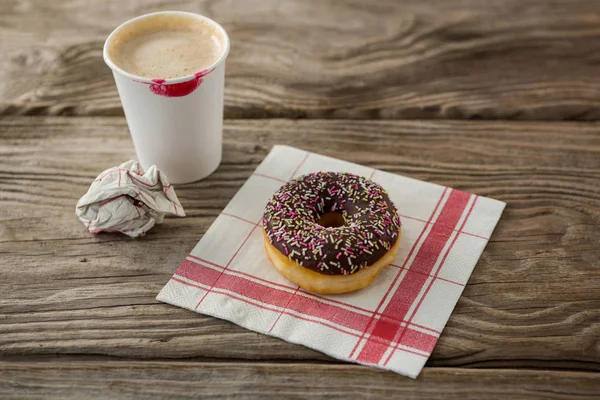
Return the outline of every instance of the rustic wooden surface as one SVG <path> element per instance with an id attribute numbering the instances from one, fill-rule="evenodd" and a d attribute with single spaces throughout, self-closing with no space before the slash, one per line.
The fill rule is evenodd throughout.
<path id="1" fill-rule="evenodd" d="M 48 398 L 60 391 L 65 394 L 64 399 L 107 398 L 129 398 L 158 399 L 172 398 L 191 399 L 201 397 L 213 399 L 244 398 L 267 399 L 313 399 L 318 398 L 337 399 L 415 399 L 419 398 L 461 400 L 468 396 L 480 399 L 503 400 L 507 398 L 556 399 L 593 398 L 597 394 L 597 374 L 585 372 L 572 372 L 447 368 L 425 369 L 418 380 L 400 379 L 394 373 L 358 366 L 339 364 L 327 364 L 242 362 L 236 363 L 184 361 L 74 360 L 59 359 L 36 362 L 20 361 L 0 364 L 0 398 L 11 398 L 16 387 L 31 397 Z M 306 392 L 307 382 L 312 389 Z"/>
<path id="2" fill-rule="evenodd" d="M 168 7 L 204 13 L 222 23 L 231 35 L 232 49 L 227 63 L 226 118 L 290 117 L 297 118 L 414 118 L 557 120 L 597 120 L 600 116 L 600 85 L 598 77 L 600 46 L 600 7 L 597 0 L 426 0 L 351 0 L 249 0 L 209 1 L 181 0 L 171 4 L 155 0 L 100 1 L 78 0 L 0 0 L 0 114 L 44 115 L 123 115 L 111 73 L 102 60 L 102 46 L 105 38 L 116 25 L 134 16 Z"/>
<path id="3" fill-rule="evenodd" d="M 161 1 L 0 0 L 0 269 L 0 399 L 9 398 L 275 398 L 475 398 L 591 398 L 600 393 L 600 123 L 600 89 L 598 73 L 600 42 L 600 5 L 594 0 L 416 0 L 346 1 L 322 0 L 180 1 L 168 5 Z M 155 296 L 208 227 L 274 144 L 285 144 L 503 200 L 508 206 L 422 374 L 414 381 L 393 373 L 339 362 L 320 353 L 222 321 L 156 302 Z M 234 44 L 227 65 L 224 161 L 207 180 L 175 188 L 189 217 L 169 219 L 138 241 L 111 234 L 92 236 L 74 216 L 74 205 L 100 171 L 135 156 L 111 74 L 100 57 L 104 38 L 118 24 L 132 16 L 168 8 L 201 12 L 224 24 Z"/>
<path id="4" fill-rule="evenodd" d="M 270 367 L 256 366 L 251 361 L 304 362 L 304 369 L 327 375 L 332 359 L 306 348 L 245 330 L 230 323 L 156 302 L 154 296 L 273 144 L 284 143 L 504 200 L 509 205 L 469 282 L 425 370 L 452 367 L 430 374 L 442 394 L 454 373 L 482 375 L 483 381 L 464 386 L 459 378 L 454 389 L 459 393 L 501 390 L 512 377 L 521 376 L 511 393 L 522 394 L 547 386 L 573 394 L 600 389 L 600 356 L 600 141 L 600 126 L 594 124 L 431 121 L 353 121 L 227 120 L 223 163 L 214 175 L 201 182 L 177 187 L 187 218 L 170 218 L 139 241 L 110 234 L 91 236 L 73 214 L 74 203 L 101 169 L 134 155 L 124 118 L 9 117 L 1 119 L 2 147 L 0 250 L 3 262 L 0 272 L 0 356 L 22 363 L 8 370 L 16 386 L 32 384 L 31 394 L 45 395 L 54 386 L 44 380 L 56 375 L 58 393 L 71 378 L 81 394 L 115 378 L 114 368 L 129 368 L 111 358 L 107 362 L 81 361 L 100 381 L 85 383 L 85 372 L 74 377 L 60 366 L 69 364 L 58 359 L 55 372 L 52 357 L 42 366 L 33 368 L 35 357 L 57 355 L 90 357 L 105 356 L 121 359 L 206 359 L 232 362 L 214 365 L 217 383 L 240 369 L 247 380 L 269 386 Z M 378 394 L 421 388 L 401 377 L 347 365 L 335 367 L 333 393 L 352 379 L 352 373 L 386 377 L 372 389 Z M 570 376 L 571 387 L 531 369 L 580 370 Z M 151 364 L 151 375 L 122 388 L 129 391 L 144 385 L 144 379 L 159 379 L 158 364 L 132 363 L 140 370 Z M 461 369 L 475 367 L 504 368 L 486 372 Z M 192 372 L 204 369 L 201 362 L 190 366 Z M 495 375 L 501 380 L 488 387 Z"/>

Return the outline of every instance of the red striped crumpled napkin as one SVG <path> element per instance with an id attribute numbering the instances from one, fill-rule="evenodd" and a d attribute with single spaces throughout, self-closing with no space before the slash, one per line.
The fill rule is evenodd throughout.
<path id="1" fill-rule="evenodd" d="M 165 174 L 153 165 L 144 172 L 138 161 L 130 160 L 116 167 L 109 168 L 101 173 L 92 183 L 86 194 L 81 197 L 76 206 L 76 215 L 92 234 L 97 234 L 101 232 L 117 232 L 133 237 L 142 236 L 156 224 L 162 223 L 165 215 L 170 214 L 182 217 L 186 215 L 177 197 L 173 188 L 169 183 Z"/>
<path id="2" fill-rule="evenodd" d="M 354 164 L 285 146 L 275 146 L 218 217 L 157 297 L 160 301 L 230 321 L 251 330 L 270 335 L 320 351 L 334 358 L 387 369 L 415 378 L 427 361 L 500 217 L 506 204 L 496 200 Z M 369 177 L 384 187 L 399 210 L 403 226 L 400 251 L 393 264 L 384 270 L 372 284 L 363 290 L 343 295 L 318 295 L 307 292 L 283 278 L 268 260 L 263 244 L 261 220 L 266 202 L 279 187 L 294 177 L 317 171 L 347 172 Z"/>

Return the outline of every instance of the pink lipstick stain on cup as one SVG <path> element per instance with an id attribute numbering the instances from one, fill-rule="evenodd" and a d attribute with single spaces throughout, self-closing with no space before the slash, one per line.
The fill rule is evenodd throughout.
<path id="1" fill-rule="evenodd" d="M 154 94 L 165 97 L 182 97 L 190 94 L 200 86 L 203 80 L 202 78 L 213 70 L 205 70 L 200 72 L 195 73 L 193 78 L 191 80 L 184 82 L 172 84 L 165 84 L 166 79 L 152 79 L 153 83 L 149 84 L 149 88 Z"/>

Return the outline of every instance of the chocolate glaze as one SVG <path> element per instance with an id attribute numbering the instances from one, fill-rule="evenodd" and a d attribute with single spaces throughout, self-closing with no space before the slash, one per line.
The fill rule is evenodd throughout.
<path id="1" fill-rule="evenodd" d="M 401 224 L 396 208 L 383 188 L 371 180 L 348 173 L 326 172 L 318 172 L 296 178 L 280 188 L 267 204 L 263 219 L 263 225 L 267 236 L 271 244 L 290 259 L 307 268 L 328 275 L 349 275 L 375 263 L 393 246 L 398 238 Z M 320 216 L 329 212 L 340 212 L 346 221 L 345 225 L 338 227 L 324 227 L 316 223 Z"/>

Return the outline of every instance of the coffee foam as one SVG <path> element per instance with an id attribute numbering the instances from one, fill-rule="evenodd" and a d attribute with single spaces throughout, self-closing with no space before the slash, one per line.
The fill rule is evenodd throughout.
<path id="1" fill-rule="evenodd" d="M 115 32 L 108 46 L 108 56 L 115 65 L 127 72 L 141 77 L 150 78 L 166 79 L 186 76 L 202 71 L 218 60 L 224 52 L 224 39 L 222 33 L 209 22 L 189 16 L 170 14 L 160 14 L 146 17 L 124 26 Z"/>

